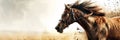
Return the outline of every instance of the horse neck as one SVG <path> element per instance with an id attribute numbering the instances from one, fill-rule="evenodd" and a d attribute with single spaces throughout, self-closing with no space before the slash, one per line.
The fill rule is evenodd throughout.
<path id="1" fill-rule="evenodd" d="M 83 16 L 85 16 L 83 12 L 76 9 L 73 9 L 74 15 L 73 15 L 76 20 L 76 22 L 78 22 L 85 30 L 86 31 L 90 30 L 91 26 L 88 19 L 86 19 L 88 18 Z"/>
<path id="2" fill-rule="evenodd" d="M 90 24 L 89 21 L 84 18 L 80 18 L 82 19 L 78 19 L 80 20 L 76 22 L 79 22 L 77 23 L 81 25 L 84 30 L 85 30 L 89 40 L 95 40 L 95 37 L 93 35 L 95 34 L 90 30 L 92 29 Z"/>
<path id="3" fill-rule="evenodd" d="M 79 19 L 78 23 L 87 31 L 88 30 L 90 30 L 90 26 L 87 20 L 83 18 L 84 19 Z"/>
<path id="4" fill-rule="evenodd" d="M 90 31 L 92 26 L 88 19 L 88 17 L 84 17 L 84 15 L 79 13 L 80 14 L 76 13 L 74 14 L 76 15 L 74 15 L 77 21 L 76 22 L 81 25 L 84 30 L 88 32 L 89 32 L 89 29 Z"/>
<path id="5" fill-rule="evenodd" d="M 85 30 L 89 40 L 95 40 L 95 37 L 92 35 L 96 34 L 90 30 L 92 30 L 92 25 L 89 20 L 88 17 L 84 17 L 84 15 L 80 15 L 82 16 L 78 15 L 81 13 L 77 14 L 76 12 L 75 17 L 77 20 L 76 22 L 80 25 L 81 25 L 81 27 Z"/>

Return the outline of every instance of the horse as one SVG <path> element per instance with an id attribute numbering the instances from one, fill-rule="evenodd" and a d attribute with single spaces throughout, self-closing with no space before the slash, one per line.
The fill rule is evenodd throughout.
<path id="1" fill-rule="evenodd" d="M 70 25 L 71 24 L 75 22 L 76 22 L 81 25 L 84 30 L 85 30 L 88 37 L 88 40 L 120 40 L 120 33 L 119 35 L 120 31 L 119 28 L 120 30 L 120 24 L 119 26 L 120 20 L 120 18 L 119 17 L 111 18 L 105 17 L 105 13 L 103 13 L 97 12 L 93 10 L 89 10 L 85 8 L 81 8 L 85 6 L 83 4 L 85 3 L 82 3 L 81 5 L 80 3 L 81 7 L 80 5 L 81 9 L 78 9 L 68 5 L 65 5 L 65 9 L 63 14 L 62 15 L 61 19 L 57 26 L 55 28 L 58 32 L 62 33 L 64 29 Z M 97 8 L 95 7 L 89 7 L 92 8 Z"/>
<path id="2" fill-rule="evenodd" d="M 99 6 L 93 6 L 93 7 L 89 7 L 90 4 L 92 4 L 92 3 L 90 3 L 90 1 L 87 1 L 80 4 L 79 4 L 79 1 L 77 1 L 71 6 L 72 8 L 76 8 L 82 11 L 85 13 L 89 12 L 90 10 L 93 12 L 93 15 L 96 15 L 96 16 L 103 16 L 106 17 L 106 20 L 108 16 L 111 18 L 112 18 L 112 16 L 114 16 L 117 17 L 117 19 L 115 18 L 116 20 L 119 20 L 119 18 L 120 16 L 118 16 L 119 17 L 115 16 L 115 15 L 117 15 L 116 13 L 115 15 L 110 15 L 110 16 L 109 15 L 105 15 L 109 13 L 102 13 L 102 12 L 99 12 L 99 10 L 101 10 L 101 8 L 99 8 Z M 120 29 L 119 27 L 119 22 L 117 23 L 118 25 L 115 25 L 115 23 L 112 23 L 110 25 L 113 26 L 113 29 L 117 28 L 117 30 Z M 116 38 L 110 37 L 110 35 L 108 37 L 109 37 L 109 40 L 111 39 L 114 39 L 114 40 L 120 40 L 120 39 L 119 39 L 115 37 Z M 119 30 L 117 34 L 119 37 L 120 35 L 118 35 L 118 33 L 120 33 L 120 31 Z M 111 31 L 109 31 L 109 34 Z M 115 19 L 113 18 L 113 20 Z M 116 28 L 115 26 L 117 26 Z M 114 22 L 114 21 L 111 21 Z M 112 13 L 113 14 L 113 13 Z M 104 18 L 103 18 L 104 19 Z M 99 21 L 98 22 L 99 22 Z M 109 23 L 109 22 L 108 22 Z M 113 26 L 114 25 L 114 26 Z M 112 27 L 111 28 L 112 28 Z M 110 29 L 111 30 L 111 29 Z M 115 31 L 115 30 L 114 30 Z M 112 33 L 111 33 L 112 34 Z"/>

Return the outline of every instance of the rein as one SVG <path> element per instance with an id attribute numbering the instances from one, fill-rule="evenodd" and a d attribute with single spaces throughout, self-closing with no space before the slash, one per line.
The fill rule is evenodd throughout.
<path id="1" fill-rule="evenodd" d="M 71 13 L 70 11 L 71 18 L 74 19 L 72 20 L 76 22 L 77 21 L 74 15 L 76 14 L 74 13 L 72 7 L 71 9 Z"/>

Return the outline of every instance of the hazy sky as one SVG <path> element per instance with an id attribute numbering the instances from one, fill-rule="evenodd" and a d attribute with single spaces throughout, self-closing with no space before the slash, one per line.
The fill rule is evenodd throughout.
<path id="1" fill-rule="evenodd" d="M 51 32 L 55 31 L 55 32 L 57 31 L 53 28 L 57 25 L 62 13 L 63 13 L 64 9 L 64 4 L 73 3 L 77 0 L 0 0 L 0 31 L 15 31 L 30 32 L 34 32 L 32 31 L 36 32 L 40 32 L 47 31 Z M 114 10 L 115 9 L 114 6 L 110 5 L 106 5 L 109 7 L 104 7 L 103 2 L 105 2 L 107 4 L 111 3 L 109 1 L 108 3 L 105 1 L 98 1 L 96 2 L 102 6 L 100 7 L 103 7 L 107 9 L 108 8 L 112 8 L 110 7 L 114 8 L 110 10 Z M 69 28 L 65 29 L 67 31 L 76 30 L 76 27 L 81 27 L 76 23 L 75 23 L 71 25 L 70 26 Z M 113 2 L 114 5 L 116 2 Z M 116 0 L 118 1 L 120 0 Z M 120 6 L 119 4 L 118 6 Z M 82 28 L 81 30 L 83 30 Z M 116 8 L 117 10 L 117 7 Z"/>

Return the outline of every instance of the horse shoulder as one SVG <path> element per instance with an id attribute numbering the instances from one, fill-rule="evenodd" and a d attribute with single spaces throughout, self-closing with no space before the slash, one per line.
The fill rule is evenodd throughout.
<path id="1" fill-rule="evenodd" d="M 109 37 L 111 37 L 120 38 L 120 17 L 116 17 L 112 18 L 108 18 L 107 20 L 107 23 L 109 27 L 109 30 L 108 28 L 109 32 Z"/>

